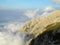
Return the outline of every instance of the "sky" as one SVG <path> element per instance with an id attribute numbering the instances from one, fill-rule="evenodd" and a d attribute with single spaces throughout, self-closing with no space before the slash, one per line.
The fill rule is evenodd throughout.
<path id="1" fill-rule="evenodd" d="M 33 8 L 31 9 L 40 8 L 44 8 L 48 6 L 51 6 L 56 8 L 60 8 L 60 0 L 0 0 L 0 9 L 28 9 Z"/>

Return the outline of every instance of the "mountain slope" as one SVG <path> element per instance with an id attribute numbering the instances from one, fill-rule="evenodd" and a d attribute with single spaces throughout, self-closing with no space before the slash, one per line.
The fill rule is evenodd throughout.
<path id="1" fill-rule="evenodd" d="M 60 10 L 57 10 L 48 15 L 37 18 L 33 19 L 32 20 L 27 22 L 22 26 L 21 27 L 20 31 L 25 33 L 28 34 L 33 34 L 35 39 L 36 36 L 37 38 L 37 36 L 45 31 L 46 31 L 46 27 L 51 24 L 55 24 L 51 26 L 53 26 L 57 24 L 55 23 L 60 22 Z M 31 40 L 29 40 L 26 45 L 28 45 Z"/>

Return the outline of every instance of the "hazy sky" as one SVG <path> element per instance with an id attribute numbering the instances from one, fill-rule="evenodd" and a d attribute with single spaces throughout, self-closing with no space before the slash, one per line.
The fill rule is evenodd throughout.
<path id="1" fill-rule="evenodd" d="M 54 3 L 54 1 L 50 0 L 0 0 L 0 9 L 22 9 L 33 8 L 33 9 L 36 8 L 44 8 L 48 6 L 57 7 L 55 8 L 60 8 L 60 2 L 58 0 L 55 0 L 55 1 Z M 55 3 L 55 2 L 57 1 L 58 3 L 59 4 Z"/>

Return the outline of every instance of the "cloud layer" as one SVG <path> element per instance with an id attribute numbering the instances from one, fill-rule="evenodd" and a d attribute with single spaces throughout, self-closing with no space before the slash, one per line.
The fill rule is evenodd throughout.
<path id="1" fill-rule="evenodd" d="M 33 18 L 39 10 L 40 9 L 37 9 L 33 10 L 28 10 L 23 14 L 30 18 Z"/>
<path id="2" fill-rule="evenodd" d="M 24 45 L 24 39 L 23 41 L 24 37 L 24 34 L 21 34 L 20 30 L 19 32 L 20 26 L 23 24 L 19 22 L 9 22 L 11 23 L 7 23 L 3 24 L 5 23 L 1 24 L 0 25 L 0 45 Z M 21 37 L 21 35 L 22 35 L 22 36 Z"/>
<path id="3" fill-rule="evenodd" d="M 43 9 L 39 9 L 29 10 L 25 11 L 24 14 L 25 15 L 29 18 L 33 18 L 38 17 L 43 15 L 47 15 L 53 11 L 57 10 L 55 8 L 51 6 L 47 6 L 47 7 Z"/>
<path id="4" fill-rule="evenodd" d="M 0 32 L 0 45 L 23 45 L 23 41 L 22 38 L 15 36 L 17 35 L 14 36 L 13 34 L 13 36 L 6 33 Z"/>

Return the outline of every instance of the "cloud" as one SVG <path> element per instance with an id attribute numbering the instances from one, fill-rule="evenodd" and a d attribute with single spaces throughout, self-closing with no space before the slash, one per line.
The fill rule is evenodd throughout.
<path id="1" fill-rule="evenodd" d="M 31 10 L 33 9 L 29 10 L 27 10 L 24 12 L 24 16 L 25 14 L 28 18 L 32 18 L 39 17 L 45 15 L 47 15 L 52 12 L 56 10 L 55 8 L 51 6 L 47 6 L 46 8 L 42 9 L 37 9 Z"/>
<path id="2" fill-rule="evenodd" d="M 6 33 L 0 32 L 0 45 L 23 45 L 23 41 L 21 37 L 17 37 L 15 34 L 15 37 L 12 33 L 12 35 L 10 35 L 5 32 Z"/>
<path id="3" fill-rule="evenodd" d="M 37 9 L 33 10 L 28 10 L 23 14 L 30 18 L 33 18 L 39 10 L 40 9 Z"/>
<path id="4" fill-rule="evenodd" d="M 51 6 L 47 6 L 44 10 L 45 12 L 46 10 L 46 12 L 55 10 L 56 9 Z"/>
<path id="5" fill-rule="evenodd" d="M 58 9 L 55 9 L 55 8 L 51 6 L 47 6 L 47 7 L 41 10 L 36 13 L 35 17 L 45 16 Z"/>
<path id="6" fill-rule="evenodd" d="M 52 1 L 59 4 L 60 2 L 60 0 L 54 0 Z"/>
<path id="7" fill-rule="evenodd" d="M 51 6 L 47 6 L 43 11 L 43 14 L 42 12 L 41 16 L 45 16 L 50 14 L 52 12 L 58 9 L 55 9 L 55 8 Z"/>
<path id="8" fill-rule="evenodd" d="M 1 28 L 3 29 L 0 30 L 0 45 L 24 45 L 25 42 L 24 42 L 24 40 L 23 40 L 25 34 L 21 34 L 21 32 L 19 32 L 20 27 L 23 24 L 19 22 L 9 22 L 5 24 L 2 24 L 0 26 L 2 26 Z M 16 31 L 17 33 L 15 33 Z M 3 26 L 2 26 L 3 25 Z M 1 30 L 2 30 L 2 31 Z M 17 32 L 18 31 L 18 32 Z M 22 35 L 22 36 L 21 36 Z"/>
<path id="9" fill-rule="evenodd" d="M 15 32 L 19 30 L 21 25 L 24 23 L 17 22 L 19 23 L 10 22 L 12 23 L 8 23 L 4 26 L 4 30 L 5 29 L 9 31 Z"/>

